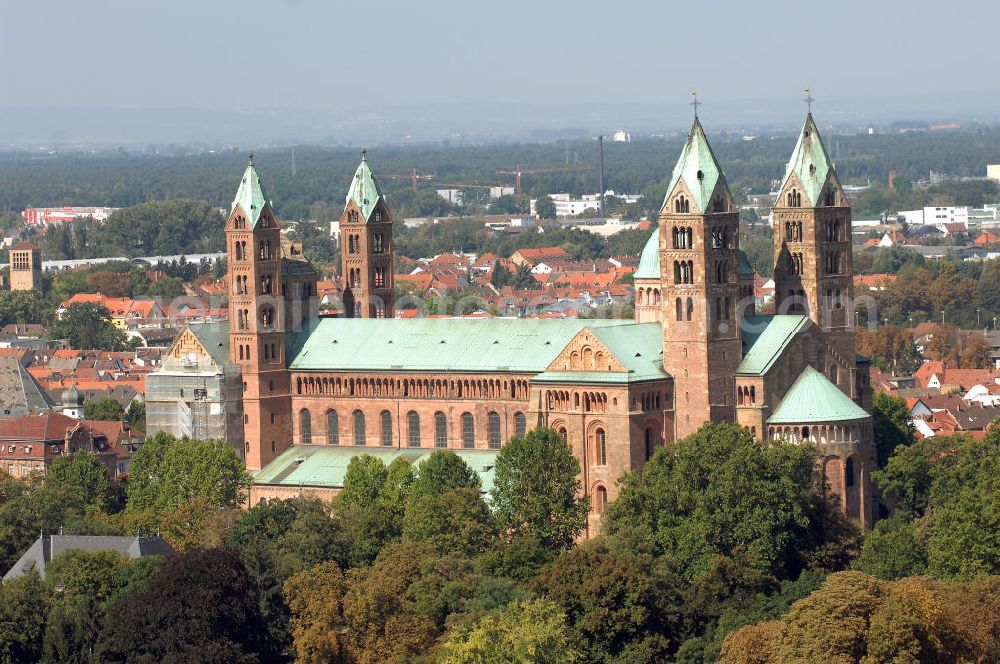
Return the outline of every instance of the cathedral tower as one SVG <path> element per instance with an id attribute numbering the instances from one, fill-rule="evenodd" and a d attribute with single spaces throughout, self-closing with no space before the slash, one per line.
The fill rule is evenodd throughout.
<path id="1" fill-rule="evenodd" d="M 289 376 L 285 365 L 284 348 L 285 300 L 282 296 L 281 249 L 280 228 L 252 160 L 252 154 L 237 192 L 226 227 L 229 293 L 230 360 L 242 370 L 246 465 L 249 470 L 258 470 L 290 444 L 290 418 Z"/>
<path id="2" fill-rule="evenodd" d="M 855 354 L 852 322 L 853 298 L 850 204 L 840 185 L 811 113 L 806 118 L 789 164 L 772 215 L 774 235 L 775 267 L 774 273 L 776 313 L 807 313 L 813 322 L 828 332 L 838 352 L 847 364 L 853 364 Z"/>
<path id="3" fill-rule="evenodd" d="M 739 267 L 738 212 L 722 171 L 710 147 L 697 115 L 675 168 L 659 215 L 660 269 L 662 288 L 662 318 L 664 334 L 664 363 L 674 379 L 676 439 L 696 431 L 705 421 L 733 421 L 735 413 L 733 375 L 741 357 L 738 273 Z"/>
<path id="4" fill-rule="evenodd" d="M 394 318 L 394 276 L 392 230 L 392 219 L 384 197 L 367 161 L 366 152 L 362 149 L 362 160 L 356 172 L 347 196 L 345 208 L 340 221 L 344 310 L 347 317 L 366 318 Z"/>

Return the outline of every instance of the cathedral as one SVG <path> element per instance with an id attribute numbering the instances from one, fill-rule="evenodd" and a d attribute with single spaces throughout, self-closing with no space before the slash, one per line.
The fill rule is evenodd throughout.
<path id="1" fill-rule="evenodd" d="M 739 422 L 757 437 L 817 446 L 826 480 L 847 515 L 869 528 L 880 510 L 869 476 L 875 467 L 868 361 L 854 352 L 850 207 L 810 112 L 791 156 L 773 213 L 776 314 L 761 315 L 754 308 L 753 271 L 739 245 L 739 211 L 697 116 L 676 165 L 653 232 L 635 274 L 635 320 L 394 318 L 393 216 L 364 153 L 348 191 L 341 221 L 344 316 L 316 317 L 316 270 L 285 237 L 250 156 L 226 224 L 229 298 L 229 328 L 191 324 L 168 351 L 161 374 L 197 366 L 201 376 L 218 378 L 218 388 L 203 387 L 202 398 L 218 400 L 208 409 L 256 477 L 250 500 L 306 494 L 330 497 L 340 488 L 349 458 L 365 452 L 387 460 L 400 456 L 414 462 L 438 448 L 453 449 L 477 471 L 488 489 L 496 453 L 508 439 L 540 425 L 558 430 L 580 462 L 582 486 L 592 500 L 588 534 L 617 492 L 617 480 L 624 472 L 639 471 L 657 449 L 694 432 L 705 422 Z M 189 428 L 200 410 L 163 375 L 149 399 L 176 409 Z"/>

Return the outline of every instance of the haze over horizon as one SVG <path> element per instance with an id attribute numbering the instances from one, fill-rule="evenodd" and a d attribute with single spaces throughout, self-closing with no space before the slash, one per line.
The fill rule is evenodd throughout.
<path id="1" fill-rule="evenodd" d="M 0 144 L 36 141 L 128 140 L 133 141 L 342 141 L 357 137 L 377 140 L 500 139 L 574 129 L 668 131 L 682 128 L 690 114 L 688 91 L 698 89 L 705 117 L 718 128 L 780 125 L 801 118 L 803 87 L 812 86 L 825 122 L 842 124 L 912 120 L 999 120 L 1000 93 L 995 74 L 1000 68 L 1000 53 L 988 39 L 969 38 L 971 28 L 998 24 L 1000 4 L 961 0 L 942 7 L 927 1 L 841 2 L 825 11 L 812 4 L 778 0 L 761 9 L 753 3 L 726 1 L 706 12 L 703 5 L 626 1 L 609 5 L 591 0 L 542 4 L 513 0 L 497 8 L 446 0 L 422 4 L 385 2 L 373 8 L 307 0 L 144 3 L 110 0 L 99 5 L 58 0 L 45 3 L 0 2 L 0 56 L 12 66 L 0 91 Z"/>

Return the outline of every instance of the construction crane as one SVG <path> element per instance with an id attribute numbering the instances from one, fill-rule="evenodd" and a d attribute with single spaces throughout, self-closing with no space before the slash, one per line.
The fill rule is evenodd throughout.
<path id="1" fill-rule="evenodd" d="M 523 168 L 518 164 L 514 170 L 496 170 L 497 176 L 506 175 L 515 175 L 515 193 L 519 198 L 521 194 L 521 181 L 523 175 L 530 174 L 565 172 L 594 170 L 595 165 L 571 165 L 555 167 Z"/>
<path id="2" fill-rule="evenodd" d="M 413 192 L 417 192 L 417 180 L 429 180 L 434 178 L 436 174 L 430 174 L 418 173 L 414 167 L 409 173 L 380 174 L 374 175 L 378 179 L 401 180 L 411 180 L 411 188 Z"/>

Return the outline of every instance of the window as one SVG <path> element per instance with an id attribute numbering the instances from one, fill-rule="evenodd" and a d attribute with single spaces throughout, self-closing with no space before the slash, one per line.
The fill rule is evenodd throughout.
<path id="1" fill-rule="evenodd" d="M 474 447 L 474 419 L 472 414 L 467 412 L 462 414 L 461 418 L 462 428 L 462 447 L 470 449 Z"/>
<path id="2" fill-rule="evenodd" d="M 845 467 L 845 487 L 853 487 L 855 483 L 854 460 L 852 456 L 846 460 Z"/>
<path id="3" fill-rule="evenodd" d="M 490 412 L 488 416 L 488 445 L 490 449 L 500 449 L 501 445 L 501 427 L 500 416 L 495 412 Z"/>
<path id="4" fill-rule="evenodd" d="M 645 459 L 647 461 L 651 458 L 652 454 L 653 445 L 652 444 L 652 429 L 647 428 L 644 433 Z"/>
<path id="5" fill-rule="evenodd" d="M 304 409 L 300 411 L 300 442 L 304 445 L 312 444 L 311 431 L 311 419 L 308 409 Z"/>
<path id="6" fill-rule="evenodd" d="M 364 446 L 366 443 L 365 417 L 363 411 L 357 410 L 353 412 L 354 428 L 354 444 L 357 446 Z"/>
<path id="7" fill-rule="evenodd" d="M 376 267 L 374 271 L 374 287 L 381 288 L 386 286 L 386 271 L 385 267 Z"/>
<path id="8" fill-rule="evenodd" d="M 384 235 L 381 233 L 375 233 L 373 236 L 373 253 L 377 254 L 381 254 L 385 252 L 384 241 Z"/>
<path id="9" fill-rule="evenodd" d="M 515 426 L 515 436 L 522 438 L 525 436 L 526 430 L 526 419 L 525 415 L 521 412 L 516 412 L 514 416 Z"/>
<path id="10" fill-rule="evenodd" d="M 676 321 L 684 321 L 683 304 L 681 298 L 676 298 Z"/>
<path id="11" fill-rule="evenodd" d="M 337 412 L 334 410 L 329 410 L 326 415 L 327 419 L 327 441 L 329 445 L 339 445 L 339 425 Z"/>
<path id="12" fill-rule="evenodd" d="M 414 411 L 410 411 L 407 416 L 408 440 L 408 445 L 411 447 L 420 447 L 420 428 L 419 415 Z"/>
<path id="13" fill-rule="evenodd" d="M 261 324 L 264 329 L 270 329 L 274 323 L 274 309 L 268 306 L 264 306 L 260 312 L 260 320 Z"/>
<path id="14" fill-rule="evenodd" d="M 392 429 L 392 418 L 391 413 L 387 410 L 383 410 L 380 415 L 381 435 L 381 444 L 384 446 L 392 446 L 393 442 Z"/>
<path id="15" fill-rule="evenodd" d="M 602 514 L 606 508 L 608 500 L 607 497 L 607 489 L 603 486 L 599 485 L 595 490 L 594 511 L 598 514 Z"/>
<path id="16" fill-rule="evenodd" d="M 447 448 L 447 422 L 445 414 L 439 411 L 434 414 L 435 422 L 435 446 L 439 448 Z"/>
<path id="17" fill-rule="evenodd" d="M 607 465 L 607 459 L 606 436 L 605 431 L 601 428 L 595 429 L 595 459 L 597 464 L 602 466 Z"/>
<path id="18" fill-rule="evenodd" d="M 686 317 L 687 321 L 692 321 L 694 307 L 692 298 L 687 298 L 686 303 Z"/>

